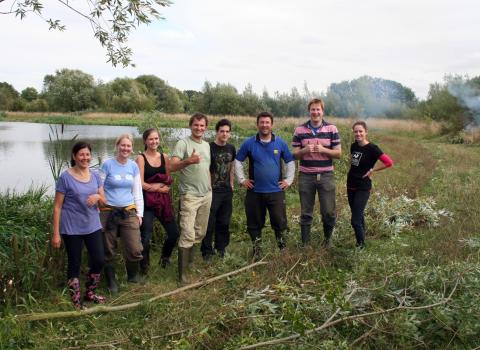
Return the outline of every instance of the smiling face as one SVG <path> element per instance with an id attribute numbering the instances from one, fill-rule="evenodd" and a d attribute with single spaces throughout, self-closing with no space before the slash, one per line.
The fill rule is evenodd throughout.
<path id="1" fill-rule="evenodd" d="M 158 132 L 154 131 L 151 131 L 144 141 L 144 143 L 147 149 L 152 150 L 157 150 L 158 147 L 160 142 L 159 136 Z"/>
<path id="2" fill-rule="evenodd" d="M 120 139 L 117 143 L 116 149 L 118 158 L 124 160 L 128 159 L 131 154 L 133 150 L 133 147 L 132 142 L 129 138 L 123 137 L 125 138 Z"/>
<path id="3" fill-rule="evenodd" d="M 309 112 L 312 125 L 317 126 L 321 124 L 323 118 L 324 112 L 323 108 L 321 103 L 314 103 L 310 105 L 310 107 Z"/>
<path id="4" fill-rule="evenodd" d="M 353 129 L 354 137 L 356 142 L 360 144 L 363 144 L 367 142 L 367 137 L 368 133 L 364 126 L 358 124 L 353 127 Z"/>
<path id="5" fill-rule="evenodd" d="M 271 118 L 269 117 L 260 117 L 257 123 L 257 128 L 259 132 L 261 137 L 268 137 L 272 132 L 272 128 L 273 124 Z"/>
<path id="6" fill-rule="evenodd" d="M 193 139 L 198 141 L 201 140 L 205 132 L 207 126 L 206 123 L 205 119 L 201 118 L 203 119 L 193 119 L 192 123 L 190 126 L 191 131 L 191 135 Z"/>
<path id="7" fill-rule="evenodd" d="M 79 167 L 80 168 L 85 169 L 89 168 L 90 163 L 91 159 L 91 153 L 88 147 L 79 149 L 75 154 L 72 154 L 72 158 L 75 162 L 75 166 Z"/>

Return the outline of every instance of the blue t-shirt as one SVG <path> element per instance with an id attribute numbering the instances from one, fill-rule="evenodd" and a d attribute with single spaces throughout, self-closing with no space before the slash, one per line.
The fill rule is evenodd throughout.
<path id="1" fill-rule="evenodd" d="M 241 146 L 237 154 L 236 159 L 242 163 L 247 157 L 249 160 L 249 179 L 254 180 L 254 186 L 253 191 L 260 193 L 269 193 L 283 191 L 279 186 L 278 182 L 282 180 L 282 169 L 281 158 L 287 164 L 295 159 L 289 150 L 287 144 L 280 137 L 276 137 L 273 133 L 271 141 L 266 143 L 261 142 L 258 134 L 247 139 Z"/>
<path id="2" fill-rule="evenodd" d="M 97 205 L 89 207 L 87 204 L 87 198 L 93 194 L 97 194 L 102 185 L 102 181 L 100 175 L 96 172 L 91 172 L 90 180 L 87 182 L 82 182 L 74 178 L 67 170 L 62 173 L 56 184 L 56 191 L 64 194 L 64 201 L 62 207 L 60 219 L 60 234 L 79 235 L 90 234 L 102 228 L 99 217 L 99 210 Z"/>
<path id="3" fill-rule="evenodd" d="M 135 203 L 133 192 L 135 177 L 140 175 L 138 165 L 129 158 L 126 164 L 122 164 L 112 158 L 104 162 L 101 168 L 104 178 L 104 188 L 108 206 L 109 205 L 119 207 L 125 207 Z"/>

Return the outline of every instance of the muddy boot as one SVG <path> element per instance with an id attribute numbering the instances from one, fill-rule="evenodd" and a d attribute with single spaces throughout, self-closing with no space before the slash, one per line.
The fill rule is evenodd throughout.
<path id="1" fill-rule="evenodd" d="M 117 294 L 119 291 L 119 287 L 114 268 L 110 265 L 106 265 L 104 268 L 104 273 L 106 280 L 108 289 L 112 295 Z"/>
<path id="2" fill-rule="evenodd" d="M 85 285 L 86 287 L 84 298 L 85 301 L 90 301 L 96 303 L 104 303 L 106 299 L 102 296 L 95 293 L 96 289 L 100 280 L 100 274 L 95 274 L 91 273 L 87 275 L 87 280 Z"/>
<path id="3" fill-rule="evenodd" d="M 188 274 L 188 267 L 190 258 L 190 254 L 193 249 L 191 248 L 185 248 L 179 247 L 178 250 L 178 282 L 180 286 L 184 286 L 190 284 L 190 282 Z"/>
<path id="4" fill-rule="evenodd" d="M 143 283 L 144 279 L 140 276 L 139 272 L 139 268 L 140 266 L 138 261 L 134 262 L 128 261 L 126 261 L 125 266 L 126 266 L 127 276 L 127 281 L 130 283 Z"/>
<path id="5" fill-rule="evenodd" d="M 74 307 L 79 310 L 83 309 L 83 306 L 81 302 L 80 284 L 78 278 L 70 278 L 67 283 L 69 290 L 72 302 Z"/>
<path id="6" fill-rule="evenodd" d="M 261 246 L 261 241 L 258 239 L 253 242 L 253 261 L 256 262 L 261 260 L 263 256 Z"/>
<path id="7" fill-rule="evenodd" d="M 187 248 L 189 249 L 188 258 L 188 267 L 191 271 L 193 267 L 194 257 L 194 247 L 196 246 L 191 246 L 193 247 Z"/>
<path id="8" fill-rule="evenodd" d="M 308 246 L 310 243 L 310 239 L 311 225 L 301 225 L 301 236 L 302 246 Z"/>

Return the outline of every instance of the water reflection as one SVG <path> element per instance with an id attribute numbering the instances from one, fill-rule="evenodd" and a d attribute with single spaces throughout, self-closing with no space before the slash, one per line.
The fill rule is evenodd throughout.
<path id="1" fill-rule="evenodd" d="M 133 127 L 110 126 L 74 125 L 65 125 L 63 135 L 58 125 L 57 127 L 62 140 L 50 142 L 49 134 L 55 138 L 47 124 L 7 122 L 0 122 L 0 162 L 2 170 L 0 172 L 0 191 L 4 193 L 8 189 L 17 192 L 25 192 L 32 184 L 49 186 L 49 192 L 53 195 L 54 183 L 48 162 L 48 158 L 52 153 L 55 147 L 60 150 L 63 158 L 69 160 L 71 147 L 75 140 L 81 139 L 92 143 L 92 164 L 97 164 L 99 158 L 105 159 L 113 155 L 114 142 L 117 136 L 123 133 L 132 133 L 135 138 L 135 150 L 141 150 L 142 144 L 137 129 Z"/>

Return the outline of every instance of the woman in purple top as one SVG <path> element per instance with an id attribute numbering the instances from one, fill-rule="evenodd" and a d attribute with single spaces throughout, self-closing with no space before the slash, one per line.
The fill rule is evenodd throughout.
<path id="1" fill-rule="evenodd" d="M 99 303 L 104 302 L 104 298 L 95 292 L 104 263 L 104 253 L 102 233 L 98 205 L 99 201 L 104 202 L 105 200 L 102 180 L 98 173 L 90 171 L 91 147 L 88 143 L 80 141 L 73 146 L 71 154 L 71 167 L 62 173 L 57 182 L 54 202 L 53 217 L 53 234 L 51 243 L 54 248 L 59 248 L 63 239 L 68 258 L 68 285 L 74 306 L 79 309 L 83 307 L 80 296 L 80 287 L 79 278 L 83 245 L 86 244 L 89 260 L 89 271 L 87 275 L 86 288 L 84 300 Z"/>

